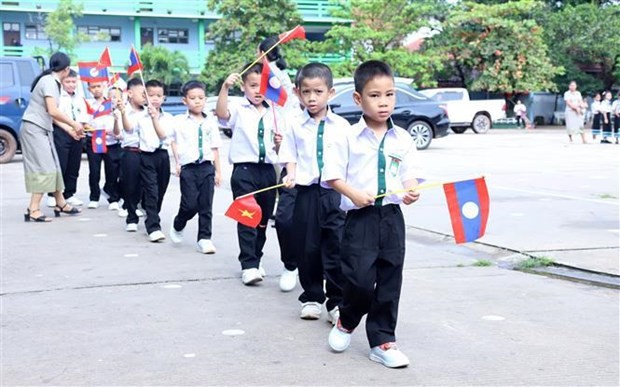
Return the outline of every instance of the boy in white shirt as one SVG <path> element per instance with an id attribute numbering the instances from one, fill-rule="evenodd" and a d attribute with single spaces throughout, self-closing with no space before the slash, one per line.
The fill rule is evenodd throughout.
<path id="1" fill-rule="evenodd" d="M 198 224 L 197 247 L 198 251 L 204 254 L 214 254 L 216 249 L 212 241 L 212 208 L 214 193 L 214 186 L 219 186 L 221 182 L 221 170 L 219 156 L 219 149 L 221 142 L 218 125 L 214 118 L 204 113 L 204 109 L 206 101 L 205 85 L 198 81 L 188 81 L 182 88 L 183 102 L 188 108 L 186 113 L 175 116 L 174 131 L 171 144 L 176 166 L 176 174 L 180 179 L 181 199 L 178 214 L 174 217 L 170 230 L 171 240 L 175 243 L 181 243 L 183 236 L 183 231 L 188 221 L 198 214 Z"/>

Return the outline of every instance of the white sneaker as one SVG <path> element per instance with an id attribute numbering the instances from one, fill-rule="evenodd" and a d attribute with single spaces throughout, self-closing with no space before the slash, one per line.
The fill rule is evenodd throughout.
<path id="1" fill-rule="evenodd" d="M 301 304 L 302 306 L 300 314 L 300 318 L 306 320 L 316 320 L 321 317 L 322 309 L 322 304 L 315 302 L 306 302 Z"/>
<path id="2" fill-rule="evenodd" d="M 247 286 L 256 284 L 257 283 L 263 280 L 263 278 L 260 273 L 258 269 L 254 268 L 249 268 L 251 269 L 246 269 L 242 270 L 242 280 L 243 284 Z"/>
<path id="3" fill-rule="evenodd" d="M 280 278 L 279 285 L 282 292 L 289 292 L 293 290 L 297 284 L 297 280 L 298 270 L 290 271 L 285 268 Z"/>
<path id="4" fill-rule="evenodd" d="M 342 327 L 339 319 L 338 321 L 331 330 L 329 334 L 328 341 L 330 347 L 333 351 L 338 352 L 342 352 L 347 349 L 350 344 L 351 339 L 352 331 L 349 331 Z"/>
<path id="5" fill-rule="evenodd" d="M 119 209 L 117 213 L 118 216 L 124 218 L 128 216 L 128 211 L 124 209 L 120 208 Z"/>
<path id="6" fill-rule="evenodd" d="M 211 240 L 207 239 L 202 239 L 198 241 L 197 246 L 198 251 L 204 254 L 213 254 L 217 251 L 214 245 Z"/>
<path id="7" fill-rule="evenodd" d="M 161 230 L 158 230 L 153 232 L 148 235 L 151 242 L 157 242 L 165 240 L 166 237 L 165 236 Z"/>
<path id="8" fill-rule="evenodd" d="M 75 196 L 69 197 L 71 198 L 66 199 L 66 203 L 70 204 L 72 206 L 81 206 L 84 204 L 82 200 L 81 200 Z"/>
<path id="9" fill-rule="evenodd" d="M 139 217 L 144 217 L 145 215 L 145 214 L 142 210 L 138 209 L 136 209 L 136 215 Z"/>
<path id="10" fill-rule="evenodd" d="M 174 222 L 173 222 L 170 227 L 169 234 L 172 242 L 176 244 L 181 243 L 183 239 L 183 230 L 177 231 L 174 227 Z"/>
<path id="11" fill-rule="evenodd" d="M 108 210 L 115 211 L 119 211 L 120 208 L 118 202 L 111 202 L 110 204 L 109 202 Z"/>
<path id="12" fill-rule="evenodd" d="M 46 203 L 47 207 L 55 207 L 56 205 L 56 201 L 55 197 L 52 197 L 48 196 L 46 200 Z"/>
<path id="13" fill-rule="evenodd" d="M 95 201 L 90 201 L 87 207 L 87 208 L 92 209 L 97 209 L 99 207 L 99 203 Z"/>
<path id="14" fill-rule="evenodd" d="M 392 368 L 399 368 L 408 366 L 410 362 L 407 356 L 399 350 L 395 343 L 385 343 L 384 345 L 378 346 L 372 348 L 369 356 L 370 360 L 380 363 L 387 367 Z"/>
<path id="15" fill-rule="evenodd" d="M 339 319 L 339 310 L 338 306 L 337 306 L 332 309 L 333 310 L 328 311 L 327 322 L 332 323 L 330 324 L 335 325 Z"/>
<path id="16" fill-rule="evenodd" d="M 138 230 L 138 224 L 134 223 L 128 223 L 126 226 L 125 230 L 128 232 L 137 232 Z"/>

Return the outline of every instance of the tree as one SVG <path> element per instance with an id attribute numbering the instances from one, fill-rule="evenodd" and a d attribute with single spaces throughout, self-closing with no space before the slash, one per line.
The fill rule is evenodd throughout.
<path id="1" fill-rule="evenodd" d="M 144 66 L 144 76 L 146 80 L 151 79 L 157 79 L 167 85 L 182 83 L 188 80 L 190 76 L 188 60 L 182 52 L 178 51 L 171 51 L 162 46 L 154 46 L 150 44 L 146 44 L 142 49 L 140 54 L 140 58 Z"/>
<path id="2" fill-rule="evenodd" d="M 49 49 L 39 48 L 35 50 L 35 54 L 42 54 L 46 56 L 50 56 L 57 51 L 63 51 L 71 57 L 74 56 L 74 50 L 81 42 L 85 40 L 85 36 L 79 33 L 75 30 L 74 19 L 82 16 L 83 7 L 82 3 L 75 3 L 71 0 L 60 0 L 57 8 L 43 19 L 44 25 L 44 29 L 49 41 Z"/>
<path id="3" fill-rule="evenodd" d="M 452 65 L 461 79 L 464 86 L 473 90 L 482 90 L 507 93 L 557 89 L 552 77 L 563 72 L 563 67 L 552 64 L 548 56 L 542 29 L 531 16 L 532 12 L 543 4 L 535 0 L 520 0 L 522 1 L 494 4 L 490 5 L 471 2 L 464 2 L 455 5 L 445 24 L 444 30 L 435 42 L 445 49 L 451 59 Z"/>
<path id="4" fill-rule="evenodd" d="M 301 18 L 294 3 L 289 0 L 209 0 L 209 8 L 222 16 L 219 20 L 211 24 L 209 28 L 208 37 L 215 42 L 215 48 L 209 52 L 201 77 L 206 84 L 208 89 L 217 92 L 224 79 L 231 73 L 241 71 L 245 64 L 255 59 L 258 44 L 266 37 L 277 35 L 291 29 L 302 22 Z M 285 52 L 284 56 L 291 67 L 297 67 L 303 63 L 301 48 L 307 43 L 296 40 L 292 40 L 281 47 Z"/>
<path id="5" fill-rule="evenodd" d="M 443 56 L 435 49 L 428 48 L 412 53 L 402 45 L 407 39 L 425 27 L 426 31 L 432 31 L 434 21 L 440 18 L 446 4 L 440 0 L 354 0 L 346 1 L 340 0 L 332 12 L 333 16 L 343 21 L 334 24 L 326 34 L 326 41 L 315 45 L 318 51 L 325 53 L 338 53 L 348 59 L 331 67 L 336 76 L 350 76 L 359 63 L 371 59 L 378 59 L 389 63 L 398 76 L 413 78 L 416 86 L 430 86 L 435 84 L 434 73 L 442 67 Z"/>

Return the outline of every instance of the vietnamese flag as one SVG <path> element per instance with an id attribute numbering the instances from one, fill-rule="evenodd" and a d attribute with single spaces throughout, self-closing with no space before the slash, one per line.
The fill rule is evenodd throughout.
<path id="1" fill-rule="evenodd" d="M 86 107 L 86 110 L 87 114 L 92 115 L 95 113 L 96 109 L 93 108 L 91 104 L 90 104 L 86 98 L 84 98 L 84 102 Z"/>
<path id="2" fill-rule="evenodd" d="M 120 75 L 117 71 L 117 73 L 112 73 L 112 75 L 109 79 L 108 84 L 111 86 L 115 86 L 115 85 L 120 79 Z"/>
<path id="3" fill-rule="evenodd" d="M 263 60 L 262 74 L 261 76 L 260 93 L 266 98 L 281 106 L 284 106 L 287 100 L 287 94 L 280 80 L 277 75 L 270 66 L 268 61 Z"/>
<path id="4" fill-rule="evenodd" d="M 102 53 L 99 59 L 98 63 L 97 68 L 101 69 L 102 68 L 110 67 L 112 66 L 110 53 L 108 47 L 106 47 Z"/>
<path id="5" fill-rule="evenodd" d="M 106 136 L 106 130 L 95 130 L 92 135 L 91 142 L 93 152 L 98 154 L 107 153 Z"/>
<path id="6" fill-rule="evenodd" d="M 129 59 L 130 61 L 127 72 L 128 76 L 130 76 L 135 72 L 144 70 L 143 69 L 143 65 L 141 61 L 140 60 L 138 52 L 137 52 L 133 46 L 131 48 L 130 55 Z"/>
<path id="7" fill-rule="evenodd" d="M 483 236 L 485 233 L 489 212 L 489 196 L 484 176 L 476 179 L 443 184 L 443 186 L 449 210 L 453 230 L 456 243 L 463 243 L 473 241 Z"/>
<path id="8" fill-rule="evenodd" d="M 286 32 L 279 35 L 280 43 L 285 43 L 294 39 L 306 39 L 306 36 L 304 27 L 300 25 L 297 25 L 296 27 L 291 30 Z"/>
<path id="9" fill-rule="evenodd" d="M 262 216 L 262 211 L 255 199 L 253 194 L 248 196 L 242 196 L 234 200 L 226 212 L 225 215 L 242 224 L 249 227 L 256 228 L 260 223 Z"/>

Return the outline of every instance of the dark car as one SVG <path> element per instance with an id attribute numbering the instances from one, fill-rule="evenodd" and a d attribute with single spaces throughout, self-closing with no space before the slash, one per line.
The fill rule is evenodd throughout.
<path id="1" fill-rule="evenodd" d="M 19 147 L 19 132 L 22 120 L 22 117 L 30 99 L 30 88 L 32 83 L 35 78 L 41 71 L 41 67 L 39 63 L 36 59 L 23 57 L 0 57 L 0 163 L 6 163 L 11 161 Z"/>
<path id="2" fill-rule="evenodd" d="M 428 148 L 433 138 L 439 138 L 447 136 L 450 122 L 445 109 L 441 104 L 426 97 L 407 84 L 396 82 L 396 105 L 392 117 L 395 124 L 405 129 L 414 137 L 418 151 Z M 352 97 L 354 90 L 354 86 L 352 82 L 336 83 L 334 87 L 336 91 L 335 96 L 330 100 L 329 104 L 334 112 L 346 119 L 352 124 L 357 123 L 362 115 L 361 108 L 355 104 Z"/>

